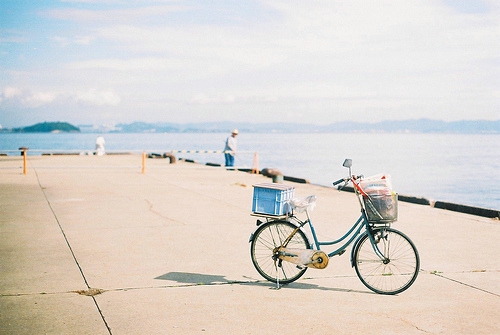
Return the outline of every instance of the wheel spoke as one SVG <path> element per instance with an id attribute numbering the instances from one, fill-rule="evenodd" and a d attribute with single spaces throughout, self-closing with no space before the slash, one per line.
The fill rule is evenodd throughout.
<path id="1" fill-rule="evenodd" d="M 296 227 L 291 223 L 284 221 L 268 222 L 260 228 L 254 233 L 254 237 L 251 246 L 251 255 L 254 266 L 261 275 L 268 280 L 274 282 L 279 282 L 285 284 L 295 281 L 303 275 L 307 268 L 299 268 L 294 264 L 284 261 L 280 261 L 275 259 L 273 252 L 275 248 L 281 246 L 283 242 L 293 231 Z M 288 247 L 307 249 L 310 247 L 307 239 L 303 232 L 299 230 L 288 243 Z"/>
<path id="2" fill-rule="evenodd" d="M 366 235 L 361 239 L 355 250 L 355 268 L 358 276 L 365 286 L 378 293 L 389 294 L 395 294 L 403 291 L 410 287 L 418 275 L 419 265 L 419 260 L 418 253 L 412 242 L 403 234 L 391 228 L 386 228 L 375 233 L 380 235 L 377 246 L 386 259 L 386 262 L 376 255 L 370 242 L 370 238 Z"/>

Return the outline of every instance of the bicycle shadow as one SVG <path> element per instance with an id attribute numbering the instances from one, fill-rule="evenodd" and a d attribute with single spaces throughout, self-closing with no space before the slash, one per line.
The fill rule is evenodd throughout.
<path id="1" fill-rule="evenodd" d="M 277 284 L 268 281 L 258 280 L 252 278 L 246 277 L 249 280 L 229 280 L 223 275 L 216 275 L 195 273 L 183 272 L 169 272 L 155 278 L 153 279 L 162 280 L 174 281 L 185 286 L 212 285 L 225 285 L 229 284 L 233 285 L 252 286 L 267 287 L 270 289 L 277 289 Z M 304 280 L 311 280 L 315 278 L 304 278 L 299 282 L 295 282 L 281 286 L 280 289 L 316 290 L 338 292 L 351 293 L 374 294 L 374 292 L 368 291 L 363 291 L 351 289 L 338 288 L 321 286 L 316 284 L 309 283 L 305 283 Z"/>

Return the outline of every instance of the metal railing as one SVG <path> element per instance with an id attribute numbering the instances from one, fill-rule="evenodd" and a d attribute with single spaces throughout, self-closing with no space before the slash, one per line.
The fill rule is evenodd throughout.
<path id="1" fill-rule="evenodd" d="M 229 151 L 219 150 L 171 150 L 158 149 L 154 150 L 106 150 L 105 155 L 130 155 L 137 154 L 141 155 L 141 173 L 145 174 L 146 168 L 146 158 L 152 158 L 161 157 L 170 159 L 170 163 L 175 163 L 176 159 L 175 154 L 222 154 L 229 153 Z M 28 156 L 51 156 L 74 155 L 86 156 L 97 155 L 97 152 L 92 150 L 66 150 L 44 149 L 30 149 L 26 147 L 22 147 L 17 150 L 0 150 L 0 156 L 12 156 L 18 153 L 22 156 L 23 166 L 22 165 L 23 174 L 27 174 Z M 253 160 L 251 170 L 252 173 L 259 173 L 258 162 L 258 153 L 251 151 L 238 151 L 237 154 L 253 154 Z M 225 167 L 229 169 L 242 169 L 242 167 Z M 207 163 L 207 165 L 216 166 L 223 166 L 219 164 Z M 180 158 L 186 161 L 196 163 L 196 161 L 187 159 Z M 32 155 L 28 155 L 29 151 Z"/>

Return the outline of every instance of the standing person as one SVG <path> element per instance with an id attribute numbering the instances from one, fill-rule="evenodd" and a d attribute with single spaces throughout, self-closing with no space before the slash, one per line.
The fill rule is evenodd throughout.
<path id="1" fill-rule="evenodd" d="M 101 156 L 103 156 L 105 153 L 105 141 L 103 137 L 102 136 L 98 136 L 96 140 L 95 151 L 96 149 L 96 155 Z"/>
<path id="2" fill-rule="evenodd" d="M 238 130 L 234 129 L 229 137 L 226 139 L 224 152 L 225 158 L 225 166 L 230 167 L 234 166 L 234 155 L 236 154 L 237 144 L 236 137 L 238 134 Z"/>

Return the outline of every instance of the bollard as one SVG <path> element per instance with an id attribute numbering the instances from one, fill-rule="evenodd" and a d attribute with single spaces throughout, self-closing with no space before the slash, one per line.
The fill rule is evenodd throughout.
<path id="1" fill-rule="evenodd" d="M 271 177 L 274 184 L 275 183 L 282 183 L 284 178 L 282 173 L 278 169 L 272 168 L 264 168 L 261 172 L 264 176 Z"/>
<path id="2" fill-rule="evenodd" d="M 21 147 L 18 149 L 22 151 L 21 154 L 23 157 L 23 174 L 26 175 L 27 173 L 27 150 L 30 148 L 26 147 Z"/>
<path id="3" fill-rule="evenodd" d="M 145 174 L 145 167 L 146 157 L 146 153 L 147 152 L 143 151 L 142 156 L 142 168 L 141 173 L 144 174 Z"/>
<path id="4" fill-rule="evenodd" d="M 172 164 L 176 163 L 176 157 L 173 153 L 169 152 L 171 153 L 164 153 L 163 156 L 165 158 L 169 158 L 170 164 Z"/>
<path id="5" fill-rule="evenodd" d="M 254 156 L 252 166 L 251 174 L 259 174 L 258 159 L 258 155 L 256 151 L 254 154 Z"/>
<path id="6" fill-rule="evenodd" d="M 272 176 L 272 182 L 275 183 L 283 183 L 283 181 L 284 179 L 282 174 L 278 174 L 280 175 L 276 175 Z"/>

